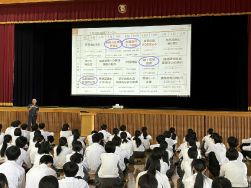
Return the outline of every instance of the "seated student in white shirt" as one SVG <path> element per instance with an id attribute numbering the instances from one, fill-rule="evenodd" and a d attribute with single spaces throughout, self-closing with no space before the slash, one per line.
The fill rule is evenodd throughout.
<path id="1" fill-rule="evenodd" d="M 198 151 L 196 146 L 194 147 L 189 148 L 188 152 L 188 156 L 189 158 L 185 160 L 182 160 L 180 167 L 180 168 L 182 171 L 180 174 L 178 168 L 177 171 L 182 181 L 189 177 L 193 175 L 192 164 L 192 163 L 196 158 L 197 160 L 198 155 Z"/>
<path id="2" fill-rule="evenodd" d="M 54 136 L 54 133 L 52 132 L 47 131 L 43 130 L 45 129 L 45 123 L 39 123 L 39 129 L 41 132 L 41 133 L 44 137 L 45 141 L 46 141 L 49 139 L 46 137 L 50 136 Z"/>
<path id="3" fill-rule="evenodd" d="M 160 143 L 165 141 L 165 139 L 164 135 L 160 134 L 162 135 L 158 135 L 156 138 L 157 144 L 150 145 L 150 149 L 152 150 L 156 147 L 159 147 L 160 145 Z"/>
<path id="4" fill-rule="evenodd" d="M 184 188 L 211 188 L 212 184 L 212 180 L 206 176 L 205 177 L 204 173 L 206 170 L 206 164 L 205 160 L 201 159 L 197 159 L 193 161 L 192 165 L 193 169 L 195 172 L 195 174 L 188 177 L 189 178 L 184 179 L 183 184 L 184 182 Z"/>
<path id="5" fill-rule="evenodd" d="M 11 126 L 6 129 L 5 131 L 5 135 L 10 134 L 8 135 L 14 136 L 14 132 L 15 128 L 17 128 L 19 125 L 19 121 L 16 120 L 16 121 L 11 122 Z"/>
<path id="6" fill-rule="evenodd" d="M 119 137 L 121 132 L 126 132 L 129 140 L 130 138 L 131 140 L 131 135 L 127 130 L 126 125 L 121 125 L 120 128 Z"/>
<path id="7" fill-rule="evenodd" d="M 120 134 L 120 132 L 118 128 L 113 128 L 113 133 L 109 138 L 109 139 L 107 140 L 112 141 L 113 137 L 116 136 L 120 136 L 119 132 Z"/>
<path id="8" fill-rule="evenodd" d="M 68 146 L 71 150 L 72 148 L 72 143 L 76 141 L 78 141 L 82 143 L 83 148 L 85 148 L 84 138 L 80 137 L 80 134 L 78 129 L 74 129 L 72 132 L 72 136 L 71 136 L 67 138 Z"/>
<path id="9" fill-rule="evenodd" d="M 22 136 L 26 137 L 28 143 L 30 140 L 30 131 L 27 130 L 28 126 L 28 124 L 24 123 L 20 126 L 22 132 Z"/>
<path id="10" fill-rule="evenodd" d="M 165 142 L 166 141 L 168 145 L 168 149 L 171 151 L 173 151 L 174 145 L 178 144 L 177 143 L 175 139 L 174 141 L 171 137 L 171 132 L 169 131 L 165 131 L 163 134 L 165 138 Z"/>
<path id="11" fill-rule="evenodd" d="M 196 142 L 193 138 L 190 138 L 187 143 L 187 147 L 181 150 L 180 155 L 179 153 L 179 158 L 183 158 L 181 159 L 185 160 L 189 159 L 188 152 L 189 148 L 193 147 L 193 148 L 197 148 L 197 150 L 198 154 L 198 158 L 201 158 L 201 150 L 198 148 L 197 147 Z"/>
<path id="12" fill-rule="evenodd" d="M 12 146 L 12 136 L 8 134 L 4 136 L 4 139 L 2 145 L 0 147 L 1 148 L 0 151 L 0 163 L 6 162 L 5 161 L 6 158 L 5 153 L 8 147 Z"/>
<path id="13" fill-rule="evenodd" d="M 50 176 L 45 176 L 40 180 L 38 188 L 59 188 L 59 186 L 58 179 L 56 177 L 49 175 Z"/>
<path id="14" fill-rule="evenodd" d="M 27 138 L 23 136 L 21 136 L 16 139 L 16 146 L 20 149 L 21 153 L 19 157 L 16 162 L 18 164 L 26 169 L 30 169 L 31 167 L 31 163 L 29 155 L 25 149 L 24 148 L 26 147 L 27 143 Z"/>
<path id="15" fill-rule="evenodd" d="M 215 179 L 214 177 L 212 184 L 212 188 L 232 188 L 232 184 L 231 183 L 227 178 L 223 177 L 216 177 Z"/>
<path id="16" fill-rule="evenodd" d="M 41 157 L 40 162 L 38 166 L 34 166 L 27 172 L 26 177 L 26 188 L 38 188 L 40 180 L 45 176 L 51 175 L 57 178 L 56 171 L 52 169 L 53 165 L 53 160 L 52 156 L 48 155 L 45 155 Z"/>
<path id="17" fill-rule="evenodd" d="M 127 133 L 125 132 L 121 132 L 120 137 L 121 139 L 121 143 L 120 147 L 121 149 L 126 151 L 126 163 L 134 163 L 133 150 L 133 145 L 132 141 L 127 138 Z"/>
<path id="18" fill-rule="evenodd" d="M 93 144 L 92 137 L 92 135 L 98 133 L 97 131 L 93 130 L 90 135 L 87 136 L 87 141 L 89 146 Z"/>
<path id="19" fill-rule="evenodd" d="M 148 159 L 146 163 L 146 167 L 147 165 L 148 167 L 153 159 L 155 160 L 155 159 L 160 161 L 160 168 L 159 172 L 164 175 L 166 175 L 168 170 L 170 169 L 169 163 L 168 154 L 164 148 L 167 146 L 167 143 L 163 142 L 163 145 L 162 144 L 161 142 L 161 148 L 159 147 L 154 148 L 153 151 Z M 166 146 L 162 146 L 164 145 Z"/>
<path id="20" fill-rule="evenodd" d="M 63 167 L 64 175 L 65 177 L 63 179 L 59 180 L 59 188 L 89 188 L 89 187 L 85 180 L 81 179 L 82 178 L 77 178 L 76 176 L 78 172 L 79 168 L 77 164 L 73 162 L 67 162 Z"/>
<path id="21" fill-rule="evenodd" d="M 60 132 L 60 137 L 64 137 L 67 138 L 71 136 L 72 136 L 72 131 L 70 129 L 70 125 L 67 123 L 65 123 L 65 125 L 64 123 Z"/>
<path id="22" fill-rule="evenodd" d="M 72 147 L 73 145 L 72 149 L 72 153 L 71 153 L 67 155 L 66 156 L 66 162 L 70 162 L 70 158 L 74 153 L 78 153 L 82 155 L 83 155 L 83 151 L 84 153 L 82 143 L 79 141 L 75 141 L 74 143 L 73 141 Z"/>
<path id="23" fill-rule="evenodd" d="M 8 182 L 6 176 L 2 173 L 0 173 L 0 187 L 3 188 L 8 188 L 9 186 L 8 187 Z"/>
<path id="24" fill-rule="evenodd" d="M 114 137 L 112 141 L 115 145 L 116 146 L 115 151 L 114 153 L 118 155 L 120 157 L 119 164 L 120 168 L 123 172 L 127 169 L 126 168 L 125 160 L 127 153 L 126 151 L 121 149 L 120 147 L 121 143 L 121 138 L 119 137 Z"/>
<path id="25" fill-rule="evenodd" d="M 158 159 L 153 158 L 155 157 L 150 157 L 148 163 L 146 165 L 145 171 L 139 173 L 136 178 L 136 188 L 139 188 L 139 180 L 143 175 L 148 174 L 149 174 L 156 178 L 158 184 L 157 188 L 171 188 L 168 177 L 160 172 L 160 160 Z"/>
<path id="26" fill-rule="evenodd" d="M 46 142 L 42 142 L 38 147 L 37 153 L 35 155 L 34 162 L 34 166 L 38 166 L 40 162 L 40 158 L 45 155 L 49 155 L 53 156 L 50 154 L 50 145 L 49 143 L 45 141 Z"/>
<path id="27" fill-rule="evenodd" d="M 83 155 L 79 154 L 80 153 L 77 153 L 73 154 L 70 158 L 70 162 L 73 162 L 77 164 L 79 168 L 78 172 L 76 176 L 77 177 L 81 178 L 87 181 L 88 181 L 88 173 L 85 167 L 83 160 Z"/>
<path id="28" fill-rule="evenodd" d="M 92 135 L 92 138 L 93 144 L 87 147 L 85 151 L 84 159 L 85 163 L 88 168 L 89 172 L 93 174 L 94 173 L 96 172 L 98 168 L 101 164 L 101 160 L 100 158 L 101 154 L 105 152 L 105 151 L 104 147 L 100 145 L 100 138 L 98 133 L 96 133 Z"/>
<path id="29" fill-rule="evenodd" d="M 44 138 L 41 134 L 39 130 L 35 131 L 34 137 L 32 141 L 30 143 L 29 147 L 27 151 L 30 157 L 31 163 L 34 164 L 35 155 L 37 154 L 38 148 L 43 141 L 44 143 Z"/>
<path id="30" fill-rule="evenodd" d="M 147 129 L 147 127 L 142 127 L 141 129 L 142 133 L 140 137 L 144 146 L 146 150 L 149 150 L 150 148 L 151 143 L 152 139 L 152 136 L 148 134 Z"/>
<path id="31" fill-rule="evenodd" d="M 225 178 L 229 179 L 232 185 L 232 187 L 238 187 L 238 188 L 242 187 L 246 187 L 248 186 L 247 175 L 247 168 L 246 164 L 241 161 L 238 161 L 238 151 L 234 148 L 229 148 L 226 153 L 226 157 L 228 158 L 229 162 L 224 163 L 221 167 L 220 172 L 220 176 L 224 176 Z"/>
<path id="32" fill-rule="evenodd" d="M 31 143 L 34 137 L 35 132 L 39 131 L 40 133 L 41 134 L 40 130 L 38 130 L 38 124 L 33 124 L 35 125 L 32 125 L 30 134 L 30 138 L 29 143 Z"/>
<path id="33" fill-rule="evenodd" d="M 212 143 L 211 135 L 213 134 L 214 130 L 213 128 L 209 128 L 207 131 L 207 135 L 203 137 L 202 142 L 203 149 L 202 147 L 203 150 L 204 148 L 205 152 L 208 148 L 211 141 Z"/>
<path id="34" fill-rule="evenodd" d="M 158 188 L 158 182 L 156 178 L 154 177 L 155 176 L 149 173 L 147 173 L 143 175 L 139 178 L 138 183 L 138 188 Z"/>
<path id="35" fill-rule="evenodd" d="M 244 155 L 242 156 L 250 160 L 251 158 L 251 138 L 247 138 L 249 139 L 242 139 L 242 143 L 240 147 L 241 149 L 241 153 Z"/>
<path id="36" fill-rule="evenodd" d="M 177 144 L 178 142 L 178 137 L 176 133 L 176 131 L 174 127 L 170 127 L 169 130 L 171 133 L 171 138 L 176 141 Z"/>
<path id="37" fill-rule="evenodd" d="M 18 137 L 22 136 L 22 132 L 20 128 L 16 128 L 14 131 L 14 136 L 12 138 L 12 145 L 13 145 L 17 144 L 15 142 Z"/>
<path id="38" fill-rule="evenodd" d="M 232 136 L 230 136 L 229 138 L 228 136 L 227 143 L 229 149 L 232 148 L 237 149 L 237 148 L 239 144 L 238 143 L 238 139 L 236 137 Z M 238 159 L 237 160 L 242 162 L 243 158 L 243 156 L 241 152 L 238 152 Z"/>
<path id="39" fill-rule="evenodd" d="M 67 139 L 65 137 L 61 137 L 59 138 L 59 142 L 58 146 L 54 147 L 54 165 L 56 169 L 63 169 L 63 166 L 66 162 L 66 156 L 71 153 L 72 153 L 72 150 L 71 149 L 67 147 Z"/>
<path id="40" fill-rule="evenodd" d="M 96 184 L 96 187 L 115 187 L 119 188 L 124 186 L 123 179 L 123 174 L 119 166 L 120 157 L 116 154 L 115 153 L 116 148 L 115 144 L 111 141 L 108 141 L 105 146 L 105 149 L 106 153 L 102 153 L 101 156 L 101 165 L 99 169 L 97 171 L 97 175 L 95 180 Z"/>
<path id="41" fill-rule="evenodd" d="M 2 124 L 0 124 L 0 146 L 3 142 L 3 139 L 5 134 L 4 133 L 3 131 L 2 133 Z"/>
<path id="42" fill-rule="evenodd" d="M 213 133 L 211 136 L 211 137 L 213 140 L 213 141 L 209 146 L 208 150 L 206 151 L 205 155 L 208 156 L 208 164 L 209 162 L 208 168 L 212 175 L 215 177 L 219 176 L 220 171 L 220 167 L 226 160 L 226 148 L 224 144 L 222 142 L 222 137 L 217 133 Z"/>
<path id="43" fill-rule="evenodd" d="M 100 142 L 99 143 L 100 145 L 104 147 L 105 143 L 104 138 L 104 134 L 102 132 L 98 132 Z"/>
<path id="44" fill-rule="evenodd" d="M 144 158 L 145 156 L 145 148 L 140 138 L 141 134 L 142 133 L 138 130 L 136 130 L 134 136 L 132 138 L 133 150 L 133 154 L 134 158 Z"/>
<path id="45" fill-rule="evenodd" d="M 7 161 L 0 165 L 0 173 L 2 173 L 7 177 L 8 183 L 8 188 L 24 188 L 25 186 L 25 170 L 19 165 L 16 162 L 21 153 L 19 148 L 15 146 L 10 146 L 6 151 L 6 153 Z"/>
<path id="46" fill-rule="evenodd" d="M 102 132 L 104 136 L 104 139 L 105 143 L 110 139 L 108 138 L 112 135 L 107 131 L 107 125 L 106 124 L 102 124 L 101 126 L 101 130 L 98 132 Z"/>

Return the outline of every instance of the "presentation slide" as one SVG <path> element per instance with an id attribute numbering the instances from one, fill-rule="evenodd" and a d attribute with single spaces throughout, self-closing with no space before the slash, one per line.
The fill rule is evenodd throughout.
<path id="1" fill-rule="evenodd" d="M 191 24 L 184 25 L 147 26 L 127 27 L 86 28 L 72 28 L 72 82 L 71 89 L 72 95 L 133 96 L 190 96 L 191 53 Z"/>

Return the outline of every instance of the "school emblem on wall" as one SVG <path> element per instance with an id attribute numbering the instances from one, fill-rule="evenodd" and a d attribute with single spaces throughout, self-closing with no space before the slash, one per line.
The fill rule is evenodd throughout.
<path id="1" fill-rule="evenodd" d="M 126 13 L 127 9 L 127 5 L 125 4 L 120 4 L 118 7 L 118 12 L 122 14 Z"/>

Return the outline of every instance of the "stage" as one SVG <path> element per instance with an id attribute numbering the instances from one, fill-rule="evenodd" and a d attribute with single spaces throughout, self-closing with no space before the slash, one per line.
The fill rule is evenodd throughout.
<path id="1" fill-rule="evenodd" d="M 84 129 L 86 125 L 81 125 L 81 112 L 85 114 L 95 114 L 94 121 L 94 129 L 99 130 L 100 125 L 104 123 L 108 125 L 109 132 L 115 127 L 118 127 L 123 124 L 127 125 L 128 131 L 133 134 L 136 129 L 140 129 L 143 125 L 148 128 L 148 131 L 154 138 L 159 134 L 171 127 L 175 127 L 177 131 L 177 135 L 179 136 L 179 142 L 181 142 L 188 128 L 194 129 L 197 133 L 198 139 L 200 139 L 205 135 L 208 128 L 213 128 L 222 135 L 224 141 L 225 143 L 228 136 L 235 136 L 240 139 L 251 137 L 251 112 L 217 111 L 204 111 L 182 110 L 166 110 L 144 109 L 111 109 L 89 108 L 68 108 L 54 107 L 50 108 L 46 107 L 40 107 L 38 118 L 38 122 L 45 122 L 47 130 L 55 132 L 56 141 L 63 123 L 69 123 L 72 129 Z M 0 123 L 2 123 L 4 129 L 9 126 L 11 122 L 18 119 L 22 122 L 27 122 L 27 107 L 0 107 Z"/>

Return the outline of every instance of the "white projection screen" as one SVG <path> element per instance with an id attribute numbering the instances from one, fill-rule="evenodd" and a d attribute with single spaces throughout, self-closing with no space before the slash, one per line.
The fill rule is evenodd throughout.
<path id="1" fill-rule="evenodd" d="M 72 76 L 71 95 L 91 95 L 114 96 L 190 96 L 191 54 L 191 24 L 173 25 L 124 27 L 88 28 L 72 28 Z"/>

